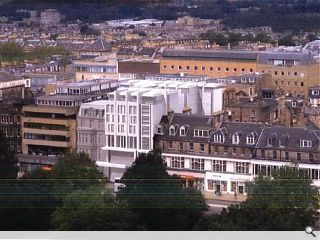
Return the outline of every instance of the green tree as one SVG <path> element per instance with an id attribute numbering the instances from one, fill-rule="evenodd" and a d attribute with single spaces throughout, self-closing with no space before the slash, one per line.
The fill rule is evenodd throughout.
<path id="1" fill-rule="evenodd" d="M 299 170 L 296 166 L 286 166 L 274 173 L 272 177 L 265 177 L 261 176 L 257 178 L 253 182 L 248 185 L 248 199 L 240 205 L 232 206 L 225 210 L 219 215 L 208 216 L 202 219 L 195 229 L 208 230 L 242 230 L 255 231 L 259 230 L 268 231 L 293 231 L 304 230 L 305 226 L 313 225 L 316 219 L 319 206 L 318 198 L 319 194 L 317 189 L 312 184 L 312 182 L 304 171 Z"/>
<path id="2" fill-rule="evenodd" d="M 293 38 L 293 36 L 289 35 L 287 35 L 283 37 L 278 40 L 278 45 L 283 46 L 295 46 L 296 44 Z"/>
<path id="3" fill-rule="evenodd" d="M 94 162 L 89 158 L 87 154 L 70 151 L 65 156 L 61 157 L 51 171 L 46 171 L 38 168 L 25 175 L 23 178 L 11 180 L 0 181 L 0 230 L 50 230 L 51 215 L 57 208 L 63 206 L 63 200 L 64 196 L 74 191 L 86 189 L 90 187 L 103 188 L 105 182 L 101 173 L 97 168 Z"/>
<path id="4" fill-rule="evenodd" d="M 52 215 L 52 226 L 54 230 L 65 231 L 77 231 L 81 230 L 92 231 L 104 231 L 111 230 L 116 231 L 137 230 L 141 230 L 144 228 L 137 226 L 138 219 L 136 215 L 125 207 L 115 202 L 113 196 L 108 192 L 101 188 L 91 187 L 84 190 L 77 190 L 65 196 L 63 200 L 63 206 L 58 208 Z"/>
<path id="5" fill-rule="evenodd" d="M 127 203 L 129 208 L 138 215 L 142 225 L 145 225 L 148 230 L 190 230 L 198 221 L 207 207 L 201 193 L 195 189 L 189 188 L 183 188 L 183 180 L 175 176 L 168 175 L 164 162 L 159 152 L 150 152 L 147 154 L 140 154 L 131 167 L 127 169 L 122 178 L 126 187 L 117 194 L 118 199 Z"/>
<path id="6" fill-rule="evenodd" d="M 17 44 L 12 42 L 7 42 L 9 43 L 0 44 L 0 59 L 7 60 L 13 60 L 22 58 L 25 55 L 23 49 L 20 45 Z"/>
<path id="7" fill-rule="evenodd" d="M 7 142 L 7 140 L 3 132 L 0 129 L 0 179 L 10 179 L 15 178 L 17 177 L 18 169 L 17 164 L 18 160 L 14 152 L 10 150 L 10 148 Z"/>

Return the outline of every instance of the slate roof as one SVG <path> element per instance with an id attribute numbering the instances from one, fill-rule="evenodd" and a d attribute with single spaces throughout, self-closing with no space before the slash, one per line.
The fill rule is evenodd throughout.
<path id="1" fill-rule="evenodd" d="M 92 43 L 85 47 L 84 46 L 84 50 L 88 51 L 99 52 L 103 51 L 106 52 L 110 52 L 111 50 L 111 44 L 107 41 L 102 38 L 100 38 L 98 39 Z"/>
<path id="2" fill-rule="evenodd" d="M 293 60 L 300 61 L 300 64 L 305 65 L 307 65 L 312 61 L 313 57 L 309 53 L 293 52 L 261 52 L 259 56 L 258 63 L 263 64 L 268 64 L 268 61 L 271 60 Z"/>
<path id="3" fill-rule="evenodd" d="M 162 55 L 163 57 L 178 58 L 191 58 L 222 59 L 228 59 L 249 60 L 256 61 L 258 57 L 258 53 L 257 52 L 249 51 L 237 51 L 231 50 L 217 51 L 199 50 L 185 50 L 169 49 L 165 49 Z"/>
<path id="4" fill-rule="evenodd" d="M 265 126 L 262 124 L 254 123 L 222 122 L 218 128 L 214 129 L 213 119 L 209 116 L 188 115 L 175 113 L 171 120 L 167 116 L 163 116 L 160 123 L 163 127 L 163 134 L 156 134 L 157 139 L 175 140 L 201 142 L 209 142 L 213 145 L 232 147 L 236 147 L 278 150 L 300 152 L 317 152 L 320 144 L 320 130 L 316 130 L 313 128 L 302 128 L 272 125 L 274 126 Z M 205 130 L 210 130 L 209 137 L 194 137 L 194 129 Z M 214 134 L 223 134 L 225 138 L 223 143 L 214 142 Z M 312 147 L 300 147 L 300 140 L 307 140 L 312 142 Z M 247 136 L 254 135 L 256 138 L 254 144 L 247 144 Z M 180 136 L 179 128 L 186 125 L 187 129 L 186 136 Z M 239 144 L 232 144 L 232 136 L 237 133 L 239 136 Z M 174 126 L 176 130 L 175 134 L 170 136 L 169 132 L 170 126 Z M 268 139 L 272 138 L 272 145 L 268 145 Z M 280 140 L 283 140 L 284 146 L 280 146 Z"/>
<path id="5" fill-rule="evenodd" d="M 162 117 L 160 124 L 164 127 L 163 130 L 163 135 L 158 135 L 158 137 L 162 139 L 175 140 L 197 141 L 198 142 L 208 142 L 210 136 L 206 137 L 194 137 L 194 129 L 205 130 L 211 130 L 213 125 L 212 124 L 212 117 L 210 116 L 187 115 L 186 114 L 178 113 L 174 113 L 174 115 L 171 121 L 166 117 Z M 175 135 L 170 135 L 169 132 L 170 126 L 175 126 L 177 127 Z M 180 127 L 182 127 L 183 126 L 187 128 L 185 136 L 180 136 Z"/>
<path id="6" fill-rule="evenodd" d="M 269 127 L 265 127 L 259 139 L 257 146 L 258 148 L 271 149 L 282 149 L 287 151 L 306 152 L 312 152 L 316 151 L 319 146 L 320 138 L 320 131 L 317 131 L 305 128 L 298 128 L 282 126 L 271 126 Z M 312 141 L 312 148 L 303 147 L 299 147 L 300 140 L 308 140 Z M 279 146 L 279 140 L 285 136 L 288 137 L 284 147 Z M 268 146 L 267 142 L 272 136 L 274 139 L 272 146 Z"/>
<path id="7" fill-rule="evenodd" d="M 220 126 L 216 131 L 212 133 L 210 140 L 210 142 L 214 144 L 215 145 L 232 146 L 237 147 L 255 147 L 258 139 L 263 129 L 263 124 L 249 123 L 225 122 L 222 122 Z M 214 142 L 214 134 L 221 134 L 218 129 L 225 129 L 225 141 L 222 143 L 218 143 Z M 253 133 L 256 137 L 256 143 L 252 145 L 247 145 L 246 140 L 247 136 Z M 232 144 L 232 135 L 236 133 L 240 134 L 239 135 L 239 144 Z"/>

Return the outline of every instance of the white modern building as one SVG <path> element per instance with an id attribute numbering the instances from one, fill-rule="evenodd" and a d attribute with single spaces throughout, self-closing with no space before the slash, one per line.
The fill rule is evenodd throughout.
<path id="1" fill-rule="evenodd" d="M 106 167 L 110 170 L 108 174 L 111 181 L 123 174 L 125 168 L 131 165 L 138 153 L 143 152 L 147 152 L 153 149 L 153 137 L 157 131 L 157 126 L 163 116 L 169 112 L 186 113 L 202 115 L 211 115 L 215 112 L 221 111 L 223 99 L 224 85 L 219 83 L 193 82 L 167 81 L 137 80 L 131 80 L 120 83 L 119 88 L 115 91 L 108 94 L 108 100 L 105 101 L 105 123 L 106 145 L 103 149 L 107 151 L 106 161 L 97 161 L 97 165 Z"/>

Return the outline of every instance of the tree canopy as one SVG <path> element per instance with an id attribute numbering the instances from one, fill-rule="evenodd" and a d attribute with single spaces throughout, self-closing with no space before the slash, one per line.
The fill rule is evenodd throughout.
<path id="1" fill-rule="evenodd" d="M 207 208 L 202 195 L 198 190 L 190 188 L 183 188 L 183 180 L 176 176 L 171 176 L 167 173 L 165 164 L 159 152 L 150 152 L 147 154 L 140 154 L 136 159 L 132 166 L 127 169 L 122 178 L 122 182 L 125 184 L 125 188 L 120 191 L 117 196 L 120 201 L 125 202 L 132 211 L 137 214 L 141 222 L 148 230 L 191 230 Z"/>
<path id="2" fill-rule="evenodd" d="M 10 148 L 7 141 L 6 137 L 2 131 L 1 129 L 0 131 L 0 179 L 13 179 L 17 177 L 18 169 L 17 163 L 18 161 L 17 157 L 13 151 Z"/>
<path id="3" fill-rule="evenodd" d="M 206 230 L 220 230 L 267 231 L 292 231 L 303 230 L 307 226 L 312 226 L 315 222 L 317 215 L 317 210 L 319 206 L 318 198 L 319 194 L 317 189 L 312 185 L 312 181 L 308 178 L 304 172 L 300 170 L 295 166 L 286 166 L 281 168 L 278 172 L 273 173 L 273 177 L 265 177 L 261 176 L 257 178 L 253 182 L 248 185 L 248 196 L 247 200 L 239 205 L 234 205 L 225 210 L 219 215 L 208 216 L 202 219 L 195 229 Z"/>
<path id="4" fill-rule="evenodd" d="M 52 226 L 54 230 L 63 231 L 75 231 L 80 230 L 93 231 L 105 231 L 110 230 L 114 231 L 139 230 L 138 221 L 137 216 L 125 207 L 115 202 L 115 200 L 111 194 L 111 193 L 102 188 L 90 187 L 88 189 L 82 190 L 76 190 L 71 193 L 66 195 L 63 200 L 63 205 L 57 209 L 52 215 Z"/>

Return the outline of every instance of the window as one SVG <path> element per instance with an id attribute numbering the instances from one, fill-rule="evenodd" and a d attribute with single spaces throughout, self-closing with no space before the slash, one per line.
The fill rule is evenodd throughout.
<path id="1" fill-rule="evenodd" d="M 169 141 L 171 142 L 168 142 L 168 148 L 171 149 L 173 148 L 173 142 Z"/>
<path id="2" fill-rule="evenodd" d="M 161 126 L 157 126 L 157 134 L 163 134 L 163 127 Z"/>
<path id="3" fill-rule="evenodd" d="M 297 160 L 300 161 L 301 159 L 301 153 L 297 153 Z"/>
<path id="4" fill-rule="evenodd" d="M 186 132 L 185 127 L 181 127 L 180 130 L 180 136 L 185 136 L 186 134 Z"/>
<path id="5" fill-rule="evenodd" d="M 190 68 L 190 66 L 186 66 L 186 69 L 189 70 Z"/>
<path id="6" fill-rule="evenodd" d="M 252 118 L 256 117 L 256 110 L 251 110 L 251 117 L 254 117 Z"/>
<path id="7" fill-rule="evenodd" d="M 204 159 L 196 159 L 192 158 L 191 161 L 191 166 L 192 170 L 204 170 Z"/>
<path id="8" fill-rule="evenodd" d="M 235 163 L 236 167 L 236 173 L 239 174 L 249 174 L 249 163 L 243 162 L 237 162 Z"/>
<path id="9" fill-rule="evenodd" d="M 182 68 L 182 66 L 179 66 L 178 69 L 181 70 Z"/>
<path id="10" fill-rule="evenodd" d="M 221 67 L 218 67 L 217 70 L 219 73 L 221 71 Z"/>
<path id="11" fill-rule="evenodd" d="M 227 154 L 228 152 L 228 147 L 224 147 L 224 153 Z"/>
<path id="12" fill-rule="evenodd" d="M 253 72 L 253 69 L 250 69 L 250 72 Z"/>
<path id="13" fill-rule="evenodd" d="M 233 134 L 232 137 L 232 144 L 239 144 L 239 140 L 240 138 L 238 134 L 236 133 L 237 134 Z"/>
<path id="14" fill-rule="evenodd" d="M 214 137 L 214 142 L 218 142 L 222 143 L 223 141 L 223 136 L 219 134 L 215 134 Z"/>
<path id="15" fill-rule="evenodd" d="M 236 148 L 233 148 L 232 151 L 233 154 L 236 154 Z"/>
<path id="16" fill-rule="evenodd" d="M 183 142 L 180 142 L 179 145 L 179 149 L 182 150 L 183 150 Z"/>
<path id="17" fill-rule="evenodd" d="M 194 147 L 193 143 L 189 143 L 189 147 L 190 151 L 194 151 Z"/>
<path id="18" fill-rule="evenodd" d="M 264 158 L 265 158 L 265 150 L 261 150 L 261 157 Z"/>
<path id="19" fill-rule="evenodd" d="M 229 72 L 229 68 L 228 67 L 224 70 L 227 72 Z"/>
<path id="20" fill-rule="evenodd" d="M 314 156 L 311 152 L 309 155 L 309 162 L 314 162 Z"/>
<path id="21" fill-rule="evenodd" d="M 255 136 L 252 134 L 251 134 L 247 136 L 247 144 L 251 145 L 255 144 Z"/>
<path id="22" fill-rule="evenodd" d="M 273 160 L 276 160 L 277 158 L 277 151 L 273 151 Z"/>
<path id="23" fill-rule="evenodd" d="M 195 71 L 199 69 L 198 68 L 197 66 L 194 66 L 194 69 Z"/>
<path id="24" fill-rule="evenodd" d="M 273 138 L 271 137 L 270 136 L 267 140 L 267 146 L 272 146 L 273 144 Z"/>
<path id="25" fill-rule="evenodd" d="M 200 145 L 200 151 L 203 152 L 205 151 L 205 145 L 206 144 L 202 143 Z"/>
<path id="26" fill-rule="evenodd" d="M 174 65 L 171 65 L 171 69 L 174 69 Z"/>
<path id="27" fill-rule="evenodd" d="M 226 172 L 226 161 L 218 160 L 212 160 L 211 163 L 211 168 L 213 172 Z"/>
<path id="28" fill-rule="evenodd" d="M 312 146 L 312 141 L 308 140 L 300 140 L 300 147 L 304 147 L 311 148 Z"/>
<path id="29" fill-rule="evenodd" d="M 289 152 L 285 152 L 285 160 L 289 160 Z"/>
<path id="30" fill-rule="evenodd" d="M 202 67 L 202 71 L 205 71 L 206 69 L 203 65 Z"/>
<path id="31" fill-rule="evenodd" d="M 213 71 L 213 67 L 210 67 L 210 71 Z"/>
<path id="32" fill-rule="evenodd" d="M 175 135 L 175 127 L 174 126 L 170 126 L 169 135 Z"/>
<path id="33" fill-rule="evenodd" d="M 184 157 L 171 157 L 171 167 L 174 168 L 184 168 L 184 161 L 185 161 Z"/>
<path id="34" fill-rule="evenodd" d="M 233 71 L 236 72 L 237 70 L 237 68 L 234 68 Z"/>
<path id="35" fill-rule="evenodd" d="M 241 71 L 244 72 L 245 70 L 243 67 Z"/>

